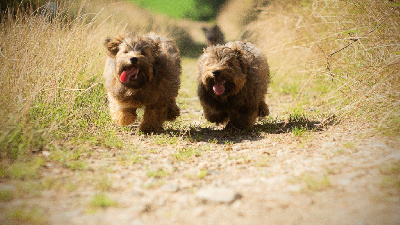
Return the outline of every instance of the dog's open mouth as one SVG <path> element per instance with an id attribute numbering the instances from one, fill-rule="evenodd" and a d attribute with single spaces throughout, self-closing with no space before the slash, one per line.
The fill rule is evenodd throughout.
<path id="1" fill-rule="evenodd" d="M 139 69 L 135 67 L 132 67 L 128 69 L 123 71 L 120 76 L 120 80 L 122 83 L 126 83 L 130 81 L 131 80 L 136 80 L 137 78 L 138 72 L 139 74 Z"/>
<path id="2" fill-rule="evenodd" d="M 216 95 L 222 95 L 225 91 L 225 85 L 224 87 L 225 81 L 216 81 L 214 85 L 213 86 L 213 90 Z"/>

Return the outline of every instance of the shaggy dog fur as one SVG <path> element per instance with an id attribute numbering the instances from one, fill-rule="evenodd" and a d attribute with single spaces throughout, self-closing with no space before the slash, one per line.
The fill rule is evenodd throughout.
<path id="1" fill-rule="evenodd" d="M 222 32 L 219 26 L 218 25 L 214 25 L 214 26 L 210 28 L 204 27 L 202 29 L 206 37 L 207 41 L 207 46 L 211 46 L 219 44 L 225 44 L 224 34 Z"/>
<path id="2" fill-rule="evenodd" d="M 180 80 L 181 68 L 179 50 L 174 42 L 165 38 L 152 34 L 146 36 L 134 35 L 120 35 L 113 38 L 106 38 L 105 45 L 108 51 L 108 56 L 105 67 L 104 76 L 104 82 L 105 88 L 108 93 L 109 106 L 112 119 L 118 124 L 122 126 L 129 125 L 135 122 L 137 118 L 136 109 L 144 106 L 144 111 L 143 120 L 139 126 L 139 130 L 146 133 L 153 132 L 159 132 L 163 130 L 162 126 L 164 121 L 171 121 L 175 119 L 179 116 L 180 112 L 175 100 L 180 86 Z"/>
<path id="3" fill-rule="evenodd" d="M 227 124 L 226 129 L 244 129 L 251 128 L 258 117 L 263 117 L 269 114 L 268 107 L 264 100 L 269 82 L 269 68 L 266 60 L 253 44 L 237 41 L 226 43 L 228 44 L 208 47 L 201 56 L 198 61 L 198 93 L 204 112 L 204 116 L 208 121 L 219 124 Z"/>

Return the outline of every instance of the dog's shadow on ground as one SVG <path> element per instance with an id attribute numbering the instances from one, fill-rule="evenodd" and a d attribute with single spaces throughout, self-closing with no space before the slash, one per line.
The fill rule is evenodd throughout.
<path id="1" fill-rule="evenodd" d="M 322 131 L 326 125 L 316 120 L 311 120 L 304 117 L 294 118 L 287 121 L 282 121 L 260 120 L 252 129 L 246 130 L 231 130 L 219 129 L 215 127 L 199 127 L 192 126 L 187 129 L 179 130 L 171 128 L 166 129 L 164 133 L 173 136 L 178 136 L 183 137 L 192 142 L 206 142 L 220 144 L 231 144 L 240 143 L 246 141 L 257 141 L 265 138 L 265 134 L 297 133 L 314 131 Z"/>

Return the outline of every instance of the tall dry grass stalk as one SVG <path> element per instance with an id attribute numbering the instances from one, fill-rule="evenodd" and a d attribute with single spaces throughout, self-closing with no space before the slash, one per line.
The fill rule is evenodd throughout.
<path id="1" fill-rule="evenodd" d="M 315 98 L 312 102 L 324 111 L 341 118 L 366 118 L 379 127 L 387 127 L 395 130 L 399 125 L 400 83 L 400 5 L 391 1 L 361 0 L 342 1 L 338 0 L 320 1 L 322 0 L 308 1 L 293 0 L 284 2 L 278 1 L 268 1 L 270 4 L 263 8 L 255 21 L 247 26 L 244 38 L 254 42 L 262 48 L 279 74 L 286 74 L 287 79 L 293 79 L 304 74 L 309 77 L 302 82 L 298 97 L 293 100 L 298 101 L 308 92 L 314 92 Z"/>

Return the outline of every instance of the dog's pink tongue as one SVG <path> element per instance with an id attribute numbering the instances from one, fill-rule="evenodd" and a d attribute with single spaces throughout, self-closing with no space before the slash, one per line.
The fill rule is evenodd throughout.
<path id="1" fill-rule="evenodd" d="M 132 78 L 134 79 L 137 74 L 138 74 L 139 70 L 140 69 L 134 68 L 132 68 L 126 71 L 123 71 L 120 76 L 120 80 L 122 83 L 126 83 Z"/>
<path id="2" fill-rule="evenodd" d="M 129 81 L 129 77 L 127 75 L 126 71 L 123 71 L 120 76 L 120 81 L 123 83 L 125 83 Z"/>
<path id="3" fill-rule="evenodd" d="M 213 89 L 216 95 L 222 95 L 224 93 L 225 89 L 224 85 L 225 81 L 221 81 L 223 82 L 218 82 L 214 84 Z"/>

